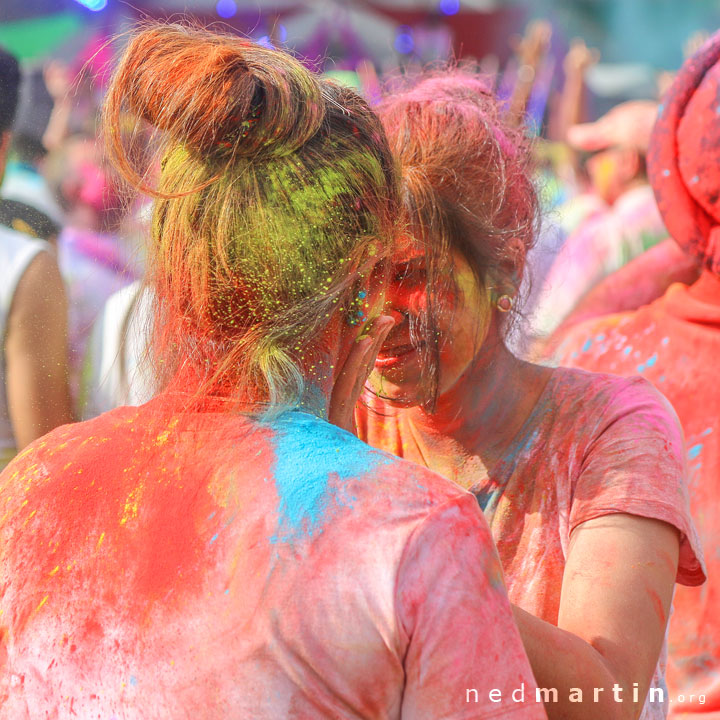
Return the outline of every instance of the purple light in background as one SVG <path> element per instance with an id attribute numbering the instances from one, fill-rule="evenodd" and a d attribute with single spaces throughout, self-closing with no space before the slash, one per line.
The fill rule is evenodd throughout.
<path id="1" fill-rule="evenodd" d="M 76 0 L 79 4 L 92 11 L 97 12 L 103 10 L 107 5 L 107 0 Z"/>
<path id="2" fill-rule="evenodd" d="M 237 8 L 235 0 L 218 0 L 216 6 L 216 11 L 219 16 L 226 19 L 232 18 L 237 12 Z"/>
<path id="3" fill-rule="evenodd" d="M 394 47 L 397 52 L 401 54 L 410 54 L 414 48 L 414 41 L 411 28 L 404 26 L 399 26 L 394 43 Z"/>
<path id="4" fill-rule="evenodd" d="M 275 31 L 276 37 L 281 43 L 286 43 L 288 34 L 286 28 L 283 24 L 278 24 Z"/>
<path id="5" fill-rule="evenodd" d="M 439 4 L 439 8 L 442 13 L 446 15 L 452 15 L 457 14 L 460 8 L 460 0 L 440 0 Z"/>

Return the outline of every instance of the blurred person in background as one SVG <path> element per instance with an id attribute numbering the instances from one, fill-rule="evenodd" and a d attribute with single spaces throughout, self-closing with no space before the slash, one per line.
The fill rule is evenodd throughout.
<path id="1" fill-rule="evenodd" d="M 138 253 L 129 236 L 122 232 L 122 218 L 125 208 L 108 177 L 101 155 L 101 145 L 96 137 L 78 134 L 67 137 L 51 155 L 48 164 L 49 177 L 62 203 L 65 215 L 65 224 L 57 240 L 59 265 L 69 294 L 69 340 L 71 389 L 76 407 L 81 407 L 84 402 L 80 392 L 82 368 L 92 327 L 110 296 L 139 277 L 142 271 Z"/>
<path id="2" fill-rule="evenodd" d="M 151 399 L 155 393 L 157 384 L 155 380 L 150 352 L 150 343 L 153 307 L 153 293 L 141 280 L 137 280 L 110 295 L 94 324 L 88 341 L 82 374 L 79 411 L 82 419 L 90 419 L 115 408 L 125 405 L 138 406 Z"/>
<path id="3" fill-rule="evenodd" d="M 0 466 L 4 467 L 19 450 L 57 426 L 71 421 L 67 374 L 67 301 L 54 253 L 49 244 L 0 226 L 0 334 L 3 350 L 0 359 Z M 20 76 L 17 60 L 5 52 L 0 50 L 0 177 L 3 173 L 11 142 L 11 130 L 17 105 Z"/>
<path id="4" fill-rule="evenodd" d="M 89 338 L 94 324 L 109 297 L 142 275 L 142 262 L 139 256 L 135 234 L 128 220 L 130 216 L 110 180 L 102 158 L 102 146 L 97 129 L 97 94 L 90 59 L 82 71 L 82 63 L 78 60 L 74 69 L 55 61 L 47 63 L 43 75 L 44 89 L 43 98 L 50 97 L 51 109 L 43 114 L 43 122 L 38 131 L 48 152 L 42 171 L 61 207 L 64 216 L 62 229 L 57 239 L 58 261 L 69 298 L 69 353 L 71 394 L 76 415 L 82 416 L 85 402 L 82 375 L 89 366 L 84 365 Z"/>
<path id="5" fill-rule="evenodd" d="M 538 208 L 531 150 L 525 133 L 502 117 L 497 101 L 473 75 L 452 72 L 433 76 L 387 98 L 378 110 L 401 169 L 409 236 L 396 254 L 387 304 L 396 321 L 378 355 L 357 419 L 358 435 L 372 445 L 428 467 L 474 493 L 487 518 L 499 552 L 516 618 L 539 686 L 557 690 L 545 703 L 549 718 L 596 720 L 664 718 L 667 709 L 663 657 L 665 630 L 675 584 L 703 584 L 703 561 L 688 508 L 683 442 L 677 419 L 666 400 L 646 381 L 564 368 L 553 369 L 520 360 L 504 344 L 527 252 L 535 240 Z M 614 685 L 622 690 L 622 703 L 613 697 Z"/>
<path id="6" fill-rule="evenodd" d="M 571 147 L 588 155 L 584 162 L 592 192 L 600 202 L 591 212 L 584 210 L 579 222 L 566 238 L 542 284 L 533 311 L 532 325 L 535 333 L 541 338 L 549 336 L 600 281 L 667 237 L 646 175 L 645 158 L 649 136 L 658 109 L 655 101 L 632 101 L 617 106 L 596 122 L 571 126 L 566 137 Z"/>
<path id="7" fill-rule="evenodd" d="M 13 128 L 12 142 L 4 179 L 0 188 L 0 222 L 17 230 L 54 243 L 64 222 L 63 213 L 44 175 L 44 164 L 48 153 L 43 144 L 43 137 L 54 104 L 46 88 L 42 69 L 23 72 L 18 109 Z"/>
<path id="8" fill-rule="evenodd" d="M 557 328 L 549 339 L 543 338 L 543 342 L 537 348 L 540 354 L 551 356 L 559 339 L 563 338 L 571 326 L 595 317 L 634 310 L 659 298 L 675 282 L 691 284 L 699 278 L 699 269 L 693 258 L 684 252 L 672 238 L 667 238 L 633 259 L 600 281 L 580 300 Z M 691 57 L 708 39 L 708 32 L 694 32 L 683 46 L 685 59 Z M 663 96 L 673 81 L 674 73 L 664 72 L 658 76 L 659 97 Z M 586 192 L 585 197 L 597 197 Z"/>
<path id="9" fill-rule="evenodd" d="M 499 713 L 491 689 L 505 697 L 503 716 L 541 720 L 546 717 L 515 625 L 492 540 L 475 498 L 427 470 L 370 448 L 327 419 L 346 424 L 391 320 L 382 314 L 387 261 L 397 236 L 398 194 L 393 160 L 380 121 L 356 92 L 311 75 L 293 56 L 240 39 L 177 26 L 151 25 L 130 38 L 108 93 L 105 116 L 112 158 L 127 179 L 155 198 L 149 262 L 155 319 L 154 346 L 165 390 L 140 408 L 126 407 L 57 431 L 34 445 L 1 475 L 0 612 L 2 664 L 0 719 L 13 720 L 55 716 L 150 718 L 368 719 L 496 718 Z M 154 125 L 162 137 L 159 185 L 151 189 L 119 122 L 124 107 L 137 123 Z M 526 701 L 509 699 L 523 685 Z"/>
<path id="10" fill-rule="evenodd" d="M 717 378 L 720 354 L 720 119 L 717 106 L 720 95 L 720 32 L 681 68 L 663 101 L 663 108 L 652 135 L 648 160 L 650 178 L 661 212 L 670 234 L 687 258 L 702 271 L 693 285 L 673 284 L 661 298 L 635 311 L 593 319 L 571 328 L 562 339 L 555 359 L 570 366 L 627 376 L 640 374 L 655 384 L 673 404 L 684 429 L 690 473 L 690 502 L 708 564 L 708 583 L 701 589 L 677 588 L 669 632 L 669 659 L 667 679 L 672 698 L 684 697 L 670 708 L 672 718 L 720 718 L 720 485 L 720 386 Z"/>
<path id="11" fill-rule="evenodd" d="M 565 79 L 560 93 L 553 97 L 548 124 L 548 138 L 539 138 L 534 148 L 537 164 L 537 182 L 541 204 L 542 222 L 534 245 L 529 249 L 522 284 L 522 306 L 517 308 L 521 320 L 512 327 L 506 338 L 510 348 L 520 356 L 531 358 L 536 351 L 537 340 L 545 334 L 542 316 L 538 311 L 538 305 L 543 299 L 546 280 L 568 237 L 584 219 L 606 208 L 605 203 L 598 195 L 587 188 L 583 172 L 578 166 L 577 155 L 565 142 L 568 128 L 580 121 L 583 111 L 586 72 L 599 58 L 597 51 L 589 49 L 582 40 L 576 39 L 572 43 L 563 61 Z"/>

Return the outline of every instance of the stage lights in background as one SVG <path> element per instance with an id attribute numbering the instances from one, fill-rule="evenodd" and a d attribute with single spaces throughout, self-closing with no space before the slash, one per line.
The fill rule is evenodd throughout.
<path id="1" fill-rule="evenodd" d="M 458 13 L 460 8 L 460 0 L 440 0 L 438 5 L 438 9 L 445 15 L 454 15 Z"/>
<path id="2" fill-rule="evenodd" d="M 87 9 L 91 11 L 96 12 L 103 10 L 107 5 L 107 0 L 74 0 L 79 4 Z"/>
<path id="3" fill-rule="evenodd" d="M 413 50 L 415 46 L 413 35 L 412 28 L 403 25 L 398 27 L 394 43 L 394 47 L 397 52 L 403 55 L 409 55 Z"/>
<path id="4" fill-rule="evenodd" d="M 218 0 L 216 4 L 216 11 L 218 15 L 222 18 L 227 19 L 232 18 L 237 12 L 237 6 L 235 0 Z"/>

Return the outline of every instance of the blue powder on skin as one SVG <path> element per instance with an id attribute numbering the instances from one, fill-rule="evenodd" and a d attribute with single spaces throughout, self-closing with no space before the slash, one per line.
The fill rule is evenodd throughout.
<path id="1" fill-rule="evenodd" d="M 274 431 L 275 461 L 272 469 L 279 498 L 278 512 L 280 520 L 280 529 L 270 542 L 288 542 L 321 532 L 329 506 L 348 504 L 347 498 L 342 492 L 342 482 L 368 474 L 381 465 L 394 463 L 394 459 L 370 448 L 351 434 L 313 416 L 302 412 L 292 411 L 267 424 Z"/>

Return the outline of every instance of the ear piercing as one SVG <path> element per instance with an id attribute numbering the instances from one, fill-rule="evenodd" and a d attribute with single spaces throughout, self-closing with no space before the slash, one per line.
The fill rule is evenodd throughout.
<path id="1" fill-rule="evenodd" d="M 513 304 L 513 297 L 507 294 L 503 294 L 498 297 L 496 302 L 496 306 L 499 311 L 505 313 L 509 312 L 512 308 Z"/>

